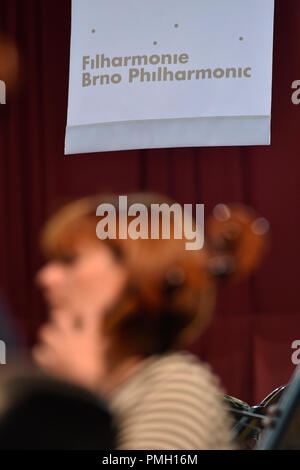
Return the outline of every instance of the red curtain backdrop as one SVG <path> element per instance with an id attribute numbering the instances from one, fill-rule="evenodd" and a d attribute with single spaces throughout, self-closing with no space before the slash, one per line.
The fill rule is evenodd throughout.
<path id="1" fill-rule="evenodd" d="M 65 200 L 103 191 L 112 191 L 122 195 L 134 190 L 152 190 L 162 192 L 184 203 L 204 203 L 208 215 L 216 203 L 240 201 L 254 207 L 270 221 L 272 229 L 272 248 L 262 267 L 251 279 L 237 286 L 223 286 L 219 291 L 217 311 L 213 323 L 205 335 L 193 346 L 193 350 L 212 365 L 229 393 L 255 404 L 276 387 L 287 382 L 294 368 L 291 359 L 291 342 L 300 338 L 300 311 L 299 204 L 300 157 L 299 152 L 300 108 L 291 103 L 291 82 L 300 78 L 300 31 L 299 27 L 300 5 L 299 0 L 277 1 L 275 16 L 274 68 L 272 124 L 272 146 L 263 147 L 191 148 L 117 152 L 64 157 L 63 153 L 66 118 L 71 6 L 69 0 L 0 0 L 0 30 L 7 32 L 16 40 L 21 55 L 20 90 L 6 105 L 0 107 L 0 286 L 11 306 L 29 344 L 33 340 L 37 326 L 45 317 L 45 309 L 34 284 L 34 276 L 41 263 L 38 247 L 39 230 L 51 210 Z"/>

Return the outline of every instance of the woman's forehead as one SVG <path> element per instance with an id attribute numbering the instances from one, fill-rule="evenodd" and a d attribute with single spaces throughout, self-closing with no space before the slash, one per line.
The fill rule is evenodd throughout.
<path id="1" fill-rule="evenodd" d="M 92 221 L 90 216 L 85 218 L 77 219 L 63 225 L 55 227 L 52 231 L 48 229 L 48 232 L 42 241 L 42 248 L 45 255 L 49 258 L 60 256 L 66 254 L 73 253 L 83 247 L 101 245 L 96 233 L 96 217 Z"/>

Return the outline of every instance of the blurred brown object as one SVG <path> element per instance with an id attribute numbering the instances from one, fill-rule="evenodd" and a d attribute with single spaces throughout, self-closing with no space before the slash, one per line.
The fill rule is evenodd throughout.
<path id="1" fill-rule="evenodd" d="M 262 259 L 266 252 L 269 245 L 269 222 L 264 218 L 259 216 L 252 208 L 237 203 L 228 205 L 220 204 L 214 208 L 212 216 L 207 220 L 206 227 L 206 249 L 209 255 L 209 271 L 217 278 L 228 278 L 236 280 L 243 280 L 259 267 Z"/>

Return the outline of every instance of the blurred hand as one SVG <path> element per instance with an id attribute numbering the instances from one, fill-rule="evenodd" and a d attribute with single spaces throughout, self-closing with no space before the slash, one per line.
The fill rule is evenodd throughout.
<path id="1" fill-rule="evenodd" d="M 105 346 L 100 334 L 100 323 L 98 315 L 76 315 L 71 312 L 61 311 L 52 311 L 50 322 L 46 324 L 40 329 L 39 336 L 39 341 L 33 350 L 33 357 L 36 363 L 46 372 L 57 377 L 71 382 L 80 385 L 93 391 L 99 390 L 102 376 L 104 371 L 104 354 Z"/>

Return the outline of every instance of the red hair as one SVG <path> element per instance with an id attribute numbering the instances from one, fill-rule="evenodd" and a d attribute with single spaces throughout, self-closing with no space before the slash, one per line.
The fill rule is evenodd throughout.
<path id="1" fill-rule="evenodd" d="M 96 216 L 96 208 L 103 203 L 113 204 L 118 214 L 118 198 L 114 196 L 96 196 L 73 202 L 62 208 L 48 221 L 42 236 L 42 250 L 47 257 L 64 259 L 70 255 L 77 244 L 83 241 L 96 244 L 105 243 L 114 253 L 119 261 L 126 267 L 128 274 L 127 284 L 120 297 L 107 315 L 104 324 L 106 333 L 112 337 L 118 345 L 131 353 L 146 355 L 158 353 L 185 346 L 192 338 L 200 334 L 209 322 L 214 306 L 214 286 L 213 281 L 206 268 L 207 262 L 205 251 L 189 251 L 185 249 L 186 238 L 176 239 L 172 235 L 174 231 L 174 218 L 171 216 L 171 239 L 120 239 L 117 232 L 116 239 L 98 240 L 96 233 L 96 228 L 100 218 Z M 175 203 L 166 198 L 152 194 L 133 194 L 128 197 L 128 205 L 139 202 L 149 208 L 150 204 Z"/>

